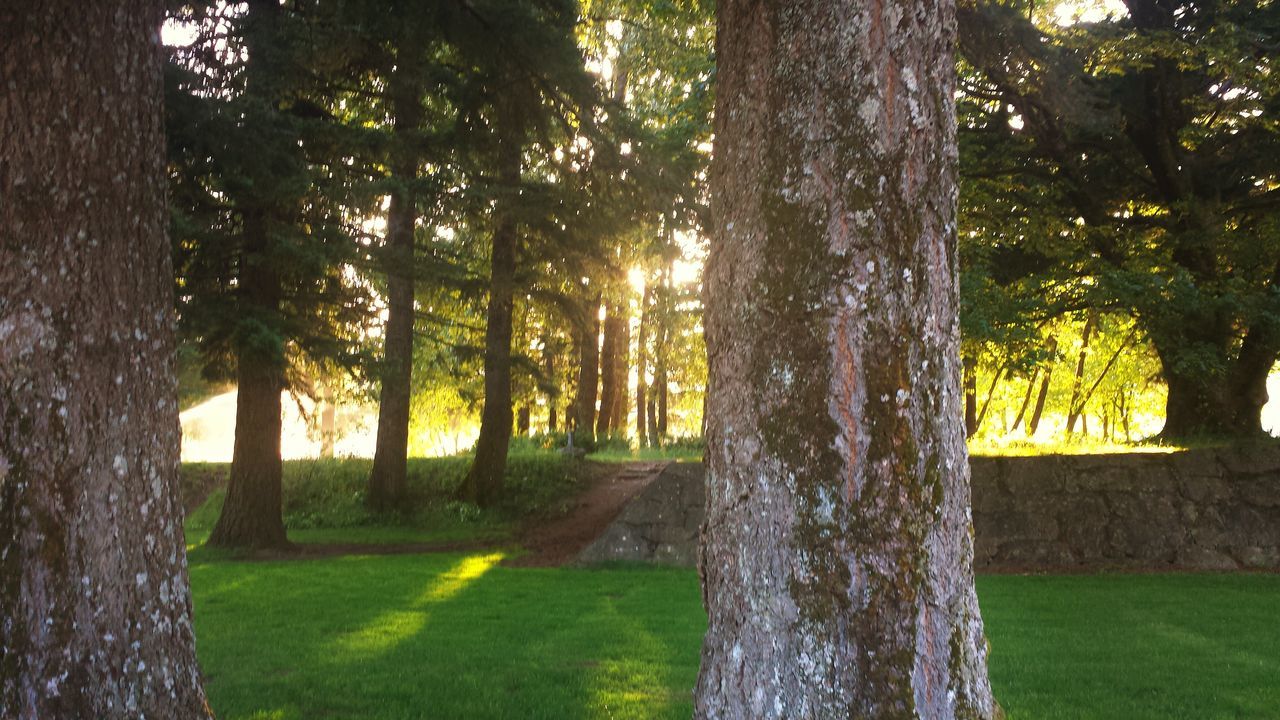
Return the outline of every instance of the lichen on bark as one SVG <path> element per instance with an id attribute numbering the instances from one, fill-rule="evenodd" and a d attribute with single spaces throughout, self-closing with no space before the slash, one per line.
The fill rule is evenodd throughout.
<path id="1" fill-rule="evenodd" d="M 0 320 L 0 649 L 0 715 L 6 718 L 209 718 L 195 655 L 178 483 L 179 432 L 174 357 L 172 278 L 166 229 L 159 36 L 161 3 L 143 0 L 106 4 L 64 1 L 0 4 L 0 78 Z"/>
<path id="2" fill-rule="evenodd" d="M 710 367 L 707 508 L 700 562 L 709 621 L 695 703 L 698 717 L 993 717 L 996 711 L 986 674 L 985 643 L 973 585 L 967 464 L 960 421 L 955 242 L 953 7 L 947 0 L 754 2 L 730 0 L 719 5 L 716 150 L 712 173 L 713 240 L 707 273 L 707 338 Z"/>

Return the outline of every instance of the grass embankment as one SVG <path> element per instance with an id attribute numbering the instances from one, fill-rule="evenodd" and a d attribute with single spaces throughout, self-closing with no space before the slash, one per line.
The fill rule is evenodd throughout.
<path id="1" fill-rule="evenodd" d="M 222 720 L 334 718 L 688 718 L 705 618 L 700 606 L 697 577 L 693 571 L 640 568 L 598 570 L 509 568 L 498 565 L 499 555 L 482 553 L 368 557 L 258 563 L 195 560 L 192 567 L 199 649 L 214 710 Z M 991 671 L 997 694 L 1012 720 L 1087 718 L 1267 718 L 1280 716 L 1280 577 L 1269 575 L 987 576 L 977 581 L 992 648 Z"/>
<path id="2" fill-rule="evenodd" d="M 515 454 L 508 459 L 505 502 L 499 507 L 488 511 L 455 500 L 470 463 L 469 457 L 410 458 L 404 511 L 391 516 L 373 514 L 364 506 L 365 487 L 372 461 L 364 459 L 301 460 L 285 462 L 282 483 L 284 520 L 291 541 L 298 543 L 441 543 L 499 541 L 509 538 L 514 528 L 527 517 L 556 513 L 562 503 L 576 491 L 590 471 L 589 465 L 554 452 Z M 183 483 L 188 505 L 197 507 L 186 517 L 186 537 L 189 548 L 203 544 L 216 522 L 225 496 L 226 464 L 191 463 L 183 465 Z"/>

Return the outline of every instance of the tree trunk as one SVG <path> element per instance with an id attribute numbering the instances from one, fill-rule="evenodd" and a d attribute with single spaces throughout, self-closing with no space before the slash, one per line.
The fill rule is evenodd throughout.
<path id="1" fill-rule="evenodd" d="M 656 392 L 657 396 L 657 417 L 655 425 L 660 440 L 668 436 L 668 402 L 669 398 L 668 377 L 664 361 L 658 371 Z"/>
<path id="2" fill-rule="evenodd" d="M 282 518 L 281 395 L 284 388 L 285 360 L 280 347 L 262 348 L 250 338 L 237 344 L 237 400 L 232 463 L 225 502 L 207 544 L 215 547 L 261 549 L 289 546 Z M 244 216 L 245 249 L 241 263 L 239 298 L 243 313 L 273 316 L 279 314 L 282 292 L 281 281 L 267 256 L 269 245 L 267 223 L 263 211 L 245 211 Z"/>
<path id="3" fill-rule="evenodd" d="M 383 255 L 387 284 L 388 313 L 384 337 L 384 356 L 381 369 L 381 388 L 375 453 L 367 487 L 367 503 L 372 510 L 385 512 L 401 505 L 406 488 L 414 335 L 415 295 L 415 235 L 418 213 L 414 187 L 419 171 L 419 160 L 413 136 L 420 128 L 422 120 L 421 87 L 416 59 L 421 51 L 411 46 L 407 36 L 399 50 L 389 89 L 389 103 L 394 114 L 392 172 L 394 182 L 388 209 L 386 246 Z"/>
<path id="4" fill-rule="evenodd" d="M 1266 384 L 1267 378 L 1277 359 L 1276 351 L 1247 336 L 1238 356 L 1230 364 L 1225 377 L 1198 369 L 1184 370 L 1178 362 L 1165 359 L 1170 355 L 1158 342 L 1155 347 L 1162 361 L 1163 373 L 1168 389 L 1165 426 L 1160 434 L 1162 438 L 1173 441 L 1209 437 L 1253 437 L 1263 435 L 1260 412 L 1268 399 Z"/>
<path id="5" fill-rule="evenodd" d="M 636 429 L 637 433 L 637 447 L 644 447 L 647 443 L 647 382 L 645 378 L 647 371 L 647 328 L 650 318 L 651 287 L 647 281 L 642 296 L 638 330 L 637 351 Z"/>
<path id="6" fill-rule="evenodd" d="M 528 404 L 524 404 L 518 409 L 516 420 L 516 432 L 519 437 L 528 437 L 530 433 L 531 423 L 531 409 Z"/>
<path id="7" fill-rule="evenodd" d="M 606 316 L 603 326 L 603 338 L 600 362 L 600 408 L 596 424 L 596 435 L 601 438 L 607 438 L 613 430 L 611 423 L 614 412 L 614 404 L 618 396 L 617 356 L 620 342 L 621 329 L 616 305 L 609 303 L 606 307 Z"/>
<path id="8" fill-rule="evenodd" d="M 142 0 L 104 4 L 57 0 L 41 3 L 0 3 L 0 202 L 0 616 L 0 716 L 22 720 L 69 718 L 209 718 L 195 653 L 179 484 L 179 441 L 171 254 L 167 236 L 159 31 L 163 16 L 161 3 Z"/>
<path id="9" fill-rule="evenodd" d="M 238 328 L 235 346 L 237 369 L 237 405 L 232 462 L 226 500 L 207 544 L 228 548 L 280 548 L 289 546 L 282 519 L 281 492 L 281 393 L 284 388 L 286 361 L 282 342 L 264 341 L 262 328 L 279 329 L 283 288 L 272 252 L 272 216 L 278 209 L 261 203 L 265 199 L 255 196 L 242 202 L 243 243 L 236 300 L 241 317 L 256 319 L 256 325 Z M 245 93 L 275 103 L 272 52 L 266 49 L 277 37 L 280 5 L 262 0 L 248 4 L 248 21 L 254 28 L 245 34 L 249 58 Z"/>
<path id="10" fill-rule="evenodd" d="M 550 346 L 548 337 L 543 338 L 544 372 L 548 390 L 547 395 L 548 421 L 548 433 L 556 433 L 558 423 L 556 402 L 559 395 L 553 390 L 557 387 L 555 353 Z"/>
<path id="11" fill-rule="evenodd" d="M 624 315 L 619 319 L 619 337 L 614 356 L 614 372 L 616 380 L 616 389 L 614 401 L 611 405 L 611 424 L 612 430 L 622 436 L 626 436 L 626 422 L 629 405 L 630 336 L 629 318 Z"/>
<path id="12" fill-rule="evenodd" d="M 1083 328 L 1081 349 L 1079 354 L 1073 382 L 1072 391 L 1068 406 L 1068 413 L 1065 433 L 1068 438 L 1073 432 L 1075 424 L 1083 409 L 1080 402 L 1084 374 L 1092 331 L 1096 323 L 1094 315 L 1090 313 Z"/>
<path id="13" fill-rule="evenodd" d="M 515 216 L 505 200 L 499 202 L 492 246 L 490 290 L 488 304 L 484 366 L 484 398 L 475 457 L 463 486 L 463 497 L 484 507 L 494 506 L 501 498 L 513 421 L 511 374 L 511 349 L 518 235 Z M 514 194 L 521 181 L 521 148 L 518 142 L 510 138 L 504 138 L 499 149 L 500 181 L 507 192 Z"/>
<path id="14" fill-rule="evenodd" d="M 1042 382 L 1031 417 L 1028 423 L 1027 437 L 1032 438 L 1036 433 L 1043 413 L 1050 388 L 1053 370 L 1053 357 L 1056 352 L 1057 341 L 1055 337 L 1049 337 L 1047 344 L 1050 357 L 1049 364 L 1046 365 Z"/>
<path id="15" fill-rule="evenodd" d="M 1033 369 L 1032 375 L 1028 381 L 1027 389 L 1011 429 L 1015 431 L 1020 427 L 1031 402 L 1039 372 L 1039 367 Z"/>
<path id="16" fill-rule="evenodd" d="M 580 444 L 589 444 L 593 442 L 593 433 L 596 409 L 600 362 L 600 325 L 598 313 L 601 303 L 597 294 L 592 300 L 588 301 L 586 315 L 579 330 L 580 336 L 578 344 L 579 360 L 578 392 L 576 405 L 575 434 Z"/>
<path id="17" fill-rule="evenodd" d="M 976 371 L 976 362 L 966 359 L 963 363 L 962 373 L 964 398 L 964 414 L 965 434 L 966 438 L 971 438 L 978 431 L 977 406 Z"/>
<path id="18" fill-rule="evenodd" d="M 709 623 L 695 695 L 696 718 L 993 718 L 997 712 L 987 677 L 985 642 L 973 581 L 968 467 L 962 422 L 955 223 L 954 8 L 948 0 L 885 3 L 868 0 L 725 0 L 718 4 L 716 141 L 712 175 L 712 244 L 707 266 L 706 330 L 710 371 L 707 506 L 699 563 Z"/>

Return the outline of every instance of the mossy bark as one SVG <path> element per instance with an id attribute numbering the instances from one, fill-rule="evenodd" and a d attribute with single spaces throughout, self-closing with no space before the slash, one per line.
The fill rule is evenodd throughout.
<path id="1" fill-rule="evenodd" d="M 985 640 L 973 583 L 969 483 L 962 410 L 955 223 L 954 8 L 948 0 L 727 0 L 719 5 L 716 151 L 712 171 L 713 240 L 707 268 L 707 342 L 710 364 L 707 509 L 699 563 L 709 621 L 695 698 L 695 716 L 710 718 L 992 718 L 997 712 L 987 676 Z"/>
<path id="2" fill-rule="evenodd" d="M 57 0 L 45 3 L 0 3 L 0 249 L 0 715 L 7 719 L 66 718 L 209 718 L 195 653 L 178 474 L 180 433 L 174 359 L 173 275 L 166 226 L 160 32 L 162 3 L 144 0 L 99 4 Z"/>

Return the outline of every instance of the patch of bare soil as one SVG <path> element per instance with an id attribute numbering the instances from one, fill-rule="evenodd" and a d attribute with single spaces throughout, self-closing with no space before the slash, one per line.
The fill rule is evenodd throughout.
<path id="1" fill-rule="evenodd" d="M 526 524 L 518 539 L 528 552 L 505 563 L 522 567 L 550 567 L 563 565 L 570 562 L 605 530 L 627 504 L 656 478 L 666 466 L 668 462 L 637 462 L 618 464 L 602 464 L 597 467 L 587 488 L 571 500 L 568 509 L 563 515 Z"/>

